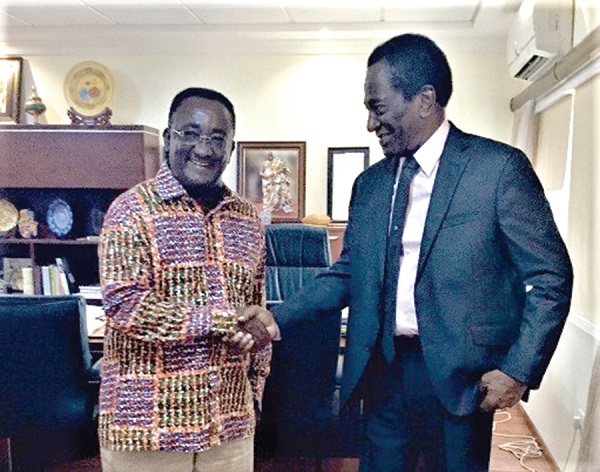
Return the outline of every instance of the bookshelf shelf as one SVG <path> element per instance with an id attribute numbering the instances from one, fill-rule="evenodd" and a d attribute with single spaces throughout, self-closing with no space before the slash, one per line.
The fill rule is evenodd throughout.
<path id="1" fill-rule="evenodd" d="M 77 239 L 73 240 L 63 239 L 41 239 L 37 238 L 29 239 L 9 238 L 0 239 L 0 244 L 30 245 L 71 245 L 75 246 L 84 245 L 90 245 L 95 246 L 99 242 L 95 239 Z"/>

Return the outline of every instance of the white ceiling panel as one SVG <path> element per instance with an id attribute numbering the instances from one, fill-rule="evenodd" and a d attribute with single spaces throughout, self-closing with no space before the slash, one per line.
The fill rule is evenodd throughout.
<path id="1" fill-rule="evenodd" d="M 9 27 L 26 26 L 27 24 L 21 20 L 8 15 L 6 12 L 0 10 L 0 32 L 4 33 L 4 29 Z"/>
<path id="2" fill-rule="evenodd" d="M 236 6 L 232 5 L 218 6 L 214 5 L 206 6 L 202 6 L 190 4 L 186 7 L 207 24 L 236 24 L 257 24 L 288 23 L 290 20 L 287 14 L 283 8 L 277 5 Z"/>
<path id="3" fill-rule="evenodd" d="M 41 6 L 32 6 L 12 5 L 2 8 L 7 14 L 20 20 L 28 25 L 35 26 L 64 26 L 76 24 L 77 25 L 105 25 L 112 24 L 111 21 L 89 8 L 81 5 L 69 5 L 68 7 L 50 6 L 46 4 Z"/>
<path id="4" fill-rule="evenodd" d="M 94 7 L 119 7 L 128 6 L 133 7 L 156 6 L 181 6 L 182 2 L 179 0 L 81 0 L 77 2 Z M 49 2 L 53 0 L 45 0 Z"/>
<path id="5" fill-rule="evenodd" d="M 382 15 L 380 7 L 359 7 L 355 6 L 337 7 L 324 6 L 318 7 L 305 7 L 285 6 L 292 21 L 298 23 L 327 23 L 331 22 L 340 23 L 354 23 L 377 22 L 381 21 Z"/>
<path id="6" fill-rule="evenodd" d="M 438 22 L 442 23 L 472 21 L 474 20 L 479 10 L 478 4 L 474 1 L 472 5 L 460 4 L 449 4 L 445 7 L 439 6 L 423 6 L 420 1 L 418 6 L 413 8 L 401 7 L 388 7 L 384 8 L 384 19 L 388 22 L 406 22 L 411 23 Z"/>
<path id="7" fill-rule="evenodd" d="M 46 6 L 63 7 L 78 6 L 82 6 L 82 1 L 76 0 L 0 0 L 0 7 L 4 8 L 10 6 L 35 7 Z"/>
<path id="8" fill-rule="evenodd" d="M 106 6 L 101 5 L 92 7 L 94 10 L 109 18 L 119 25 L 141 25 L 145 24 L 150 25 L 167 24 L 165 25 L 194 24 L 199 23 L 199 20 L 188 10 L 180 5 L 179 6 L 161 5 L 146 5 L 142 7 L 133 5 Z"/>
<path id="9" fill-rule="evenodd" d="M 265 53 L 320 54 L 326 51 L 351 54 L 368 52 L 373 45 L 401 32 L 417 32 L 460 43 L 460 47 L 484 48 L 504 48 L 508 29 L 520 0 L 278 0 L 126 0 L 0 0 L 0 55 L 52 55 L 104 53 L 121 54 L 179 54 L 196 52 L 255 54 Z"/>

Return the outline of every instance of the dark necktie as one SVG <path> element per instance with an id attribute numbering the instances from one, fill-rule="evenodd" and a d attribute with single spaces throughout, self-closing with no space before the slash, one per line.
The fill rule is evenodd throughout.
<path id="1" fill-rule="evenodd" d="M 405 224 L 407 207 L 408 206 L 410 185 L 413 178 L 419 169 L 419 165 L 412 155 L 405 159 L 398 182 L 392 213 L 390 228 L 387 240 L 384 282 L 385 307 L 382 337 L 382 347 L 384 356 L 387 362 L 391 364 L 395 355 L 393 339 L 396 314 L 396 305 L 398 278 L 400 266 L 400 258 L 403 254 L 402 241 L 402 236 Z"/>

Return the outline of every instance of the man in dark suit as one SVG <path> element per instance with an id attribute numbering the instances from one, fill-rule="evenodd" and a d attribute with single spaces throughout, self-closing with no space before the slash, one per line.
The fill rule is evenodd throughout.
<path id="1" fill-rule="evenodd" d="M 452 91 L 451 72 L 444 53 L 429 38 L 409 34 L 398 36 L 377 47 L 369 57 L 365 86 L 365 102 L 368 112 L 367 129 L 378 137 L 386 158 L 361 173 L 354 185 L 343 251 L 338 261 L 312 284 L 273 311 L 284 338 L 291 323 L 350 306 L 342 392 L 342 403 L 364 399 L 366 418 L 360 470 L 364 472 L 413 471 L 419 455 L 424 455 L 428 471 L 472 472 L 488 470 L 493 411 L 516 404 L 528 389 L 538 388 L 559 339 L 569 309 L 572 285 L 572 267 L 542 188 L 526 156 L 519 150 L 501 143 L 462 132 L 447 120 L 444 112 Z"/>

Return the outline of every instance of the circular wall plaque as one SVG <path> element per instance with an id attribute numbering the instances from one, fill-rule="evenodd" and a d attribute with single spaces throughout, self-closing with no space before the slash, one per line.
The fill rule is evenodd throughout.
<path id="1" fill-rule="evenodd" d="M 85 61 L 74 66 L 67 75 L 64 84 L 64 92 L 67 103 L 82 115 L 96 115 L 111 103 L 114 93 L 114 80 L 111 73 L 106 67 L 99 63 L 94 61 Z"/>

